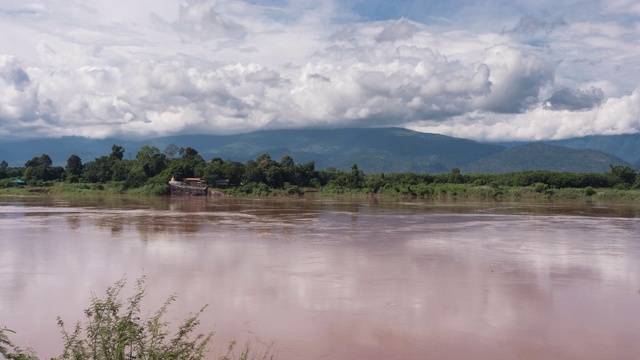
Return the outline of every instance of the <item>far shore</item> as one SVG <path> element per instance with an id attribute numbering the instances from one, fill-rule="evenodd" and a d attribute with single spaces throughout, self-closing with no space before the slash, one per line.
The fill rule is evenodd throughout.
<path id="1" fill-rule="evenodd" d="M 260 193 L 253 194 L 237 193 L 235 189 L 210 189 L 211 197 L 281 197 L 290 198 L 313 197 L 341 197 L 364 198 L 445 200 L 495 200 L 499 201 L 538 200 L 575 200 L 617 202 L 640 202 L 640 190 L 627 190 L 607 188 L 566 188 L 558 189 L 550 188 L 506 186 L 479 186 L 471 184 L 434 184 L 429 186 L 428 194 L 421 194 L 382 192 L 375 193 L 350 189 L 322 188 L 302 188 L 297 194 L 292 195 L 281 189 L 268 189 Z M 56 195 L 149 197 L 168 197 L 172 195 L 156 195 L 146 194 L 134 191 L 123 191 L 119 186 L 112 184 L 89 184 L 79 183 L 73 184 L 57 183 L 50 186 L 28 186 L 4 188 L 0 188 L 0 196 L 18 195 L 27 196 L 52 196 Z"/>

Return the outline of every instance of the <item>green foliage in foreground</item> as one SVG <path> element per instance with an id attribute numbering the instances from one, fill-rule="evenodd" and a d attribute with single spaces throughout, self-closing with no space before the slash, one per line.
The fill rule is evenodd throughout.
<path id="1" fill-rule="evenodd" d="M 16 333 L 10 329 L 4 328 L 0 328 L 0 353 L 5 359 L 14 360 L 37 360 L 37 357 L 29 350 L 23 350 L 11 342 L 7 334 L 8 333 Z"/>
<path id="2" fill-rule="evenodd" d="M 140 304 L 145 294 L 144 278 L 136 280 L 135 293 L 125 302 L 117 298 L 126 283 L 122 279 L 113 286 L 108 288 L 104 300 L 93 296 L 90 307 L 84 311 L 88 322 L 83 326 L 78 322 L 70 333 L 65 329 L 62 319 L 58 318 L 64 341 L 64 350 L 59 359 L 84 359 L 107 360 L 142 359 L 204 359 L 212 334 L 198 334 L 191 339 L 190 336 L 199 322 L 198 318 L 204 308 L 182 322 L 174 336 L 170 334 L 167 323 L 162 320 L 170 304 L 176 299 L 175 295 L 170 296 L 161 307 L 148 319 L 141 318 Z"/>
<path id="3" fill-rule="evenodd" d="M 199 318 L 206 306 L 184 320 L 172 334 L 169 323 L 163 320 L 168 308 L 176 299 L 176 295 L 170 296 L 160 308 L 151 317 L 143 317 L 141 313 L 141 302 L 146 294 L 145 277 L 136 280 L 134 295 L 123 301 L 119 296 L 126 283 L 125 279 L 121 279 L 107 289 L 105 298 L 92 297 L 90 306 L 83 311 L 87 319 L 84 324 L 77 322 L 71 331 L 66 330 L 63 320 L 58 318 L 64 343 L 63 352 L 57 359 L 82 360 L 86 359 L 105 360 L 203 359 L 207 356 L 213 333 L 201 334 L 194 334 L 195 328 L 200 324 Z M 0 355 L 9 360 L 39 360 L 31 350 L 23 350 L 12 343 L 7 334 L 14 331 L 5 328 L 0 330 Z M 232 340 L 227 349 L 227 353 L 218 359 L 222 360 L 243 359 L 274 359 L 273 351 L 270 347 L 262 351 L 257 350 L 248 343 L 236 358 L 236 342 Z"/>

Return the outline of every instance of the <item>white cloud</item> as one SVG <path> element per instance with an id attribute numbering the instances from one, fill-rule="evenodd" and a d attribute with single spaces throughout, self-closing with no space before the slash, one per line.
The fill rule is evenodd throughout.
<path id="1" fill-rule="evenodd" d="M 571 110 L 576 111 L 583 110 L 587 110 L 599 105 L 602 101 L 604 97 L 604 92 L 599 88 L 592 87 L 589 89 L 583 90 L 577 89 L 563 88 L 554 92 L 545 102 L 545 106 L 554 110 Z"/>
<path id="2" fill-rule="evenodd" d="M 409 39 L 419 31 L 419 27 L 406 19 L 402 18 L 396 22 L 393 22 L 384 27 L 383 31 L 377 36 L 376 40 L 380 42 L 389 41 L 393 41 Z"/>
<path id="3" fill-rule="evenodd" d="M 402 126 L 479 139 L 543 139 L 602 133 L 638 132 L 637 76 L 640 69 L 640 43 L 637 39 L 638 19 L 619 10 L 633 3 L 592 3 L 568 13 L 575 5 L 569 1 L 557 4 L 518 2 L 504 11 L 501 1 L 468 4 L 459 8 L 449 7 L 420 23 L 412 13 L 400 18 L 367 19 L 340 1 L 257 3 L 219 0 L 53 1 L 9 2 L 0 0 L 0 28 L 7 36 L 0 39 L 0 137 L 82 135 L 95 137 L 116 136 L 150 136 L 180 133 L 229 133 L 267 128 L 318 126 Z M 418 1 L 410 7 L 414 11 L 422 6 Z M 485 14 L 481 22 L 476 15 Z"/>
<path id="4" fill-rule="evenodd" d="M 548 63 L 531 54 L 527 54 L 505 45 L 497 45 L 487 50 L 486 56 L 483 61 L 489 68 L 491 72 L 489 80 L 492 84 L 491 92 L 477 102 L 479 107 L 496 113 L 518 113 L 526 111 L 532 106 L 538 103 L 538 96 L 542 87 L 552 82 L 554 77 L 553 67 Z"/>
<path id="5" fill-rule="evenodd" d="M 171 24 L 173 28 L 177 31 L 202 40 L 208 40 L 218 38 L 241 38 L 245 36 L 246 32 L 243 26 L 220 13 L 216 9 L 217 1 L 205 0 L 190 0 L 187 5 L 180 5 L 178 20 Z"/>
<path id="6" fill-rule="evenodd" d="M 502 141 L 515 140 L 534 140 L 557 139 L 598 134 L 611 135 L 640 132 L 640 87 L 629 95 L 618 98 L 610 98 L 600 105 L 586 111 L 555 110 L 544 106 L 539 106 L 525 113 L 514 115 L 506 115 L 482 114 L 477 112 L 461 115 L 440 123 L 430 122 L 418 122 L 408 127 L 415 130 L 427 132 L 434 132 L 459 137 L 482 140 Z"/>
<path id="7" fill-rule="evenodd" d="M 29 120 L 37 116 L 36 111 L 38 107 L 38 98 L 35 87 L 27 73 L 13 57 L 9 56 L 0 56 L 0 123 L 5 127 L 19 126 L 21 121 Z"/>

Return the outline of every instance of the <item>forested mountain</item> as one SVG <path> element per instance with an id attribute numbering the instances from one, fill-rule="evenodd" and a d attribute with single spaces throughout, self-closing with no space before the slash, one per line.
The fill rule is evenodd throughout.
<path id="1" fill-rule="evenodd" d="M 462 167 L 462 171 L 466 173 L 499 173 L 532 170 L 546 170 L 562 172 L 592 172 L 597 173 L 609 171 L 611 164 L 620 165 L 629 165 L 628 163 L 612 155 L 597 150 L 579 150 L 539 143 L 535 143 L 518 146 L 480 159 Z"/>
<path id="2" fill-rule="evenodd" d="M 512 148 L 434 134 L 423 133 L 398 128 L 352 129 L 327 130 L 315 129 L 262 131 L 235 135 L 184 135 L 154 138 L 141 141 L 127 141 L 115 139 L 98 140 L 78 137 L 16 141 L 4 141 L 0 143 L 0 160 L 6 160 L 10 166 L 22 166 L 33 157 L 48 154 L 56 165 L 64 165 L 71 154 L 77 154 L 85 163 L 110 153 L 112 145 L 116 144 L 125 148 L 124 159 L 134 159 L 143 145 L 156 146 L 162 153 L 171 143 L 178 148 L 195 148 L 206 161 L 216 157 L 243 162 L 255 158 L 266 151 L 274 159 L 280 159 L 284 155 L 290 155 L 298 163 L 314 161 L 317 169 L 335 168 L 348 171 L 353 163 L 366 173 L 377 173 L 408 172 L 433 174 L 450 172 L 454 168 L 461 168 L 464 173 L 479 172 L 490 173 L 540 169 L 556 171 L 597 172 L 609 170 L 608 164 L 634 164 L 635 160 L 625 162 L 613 156 L 590 150 L 572 150 L 557 146 L 545 146 L 533 144 Z M 640 153 L 636 135 L 616 137 L 628 158 L 634 151 Z M 568 140 L 563 140 L 573 147 L 604 144 L 614 152 L 615 148 L 605 137 L 597 141 L 593 139 L 577 139 L 572 143 Z"/>
<path id="3" fill-rule="evenodd" d="M 474 141 L 433 134 L 429 134 L 396 128 L 374 129 L 301 130 L 283 130 L 265 131 L 215 138 L 197 137 L 199 144 L 180 137 L 161 138 L 162 145 L 172 143 L 181 146 L 191 146 L 197 148 L 204 157 L 218 157 L 241 161 L 252 159 L 265 152 L 277 159 L 289 154 L 298 162 L 315 161 L 318 168 L 334 167 L 343 170 L 349 169 L 355 163 L 366 172 L 401 172 L 434 173 L 449 172 L 452 168 L 503 150 L 504 148 L 498 146 L 479 143 Z"/>
<path id="4" fill-rule="evenodd" d="M 575 149 L 588 149 L 600 151 L 614 155 L 625 161 L 636 165 L 636 167 L 640 166 L 640 134 L 626 134 L 622 135 L 596 135 L 558 140 L 554 140 L 540 141 L 546 144 L 565 147 Z M 529 142 L 498 142 L 493 144 L 510 148 L 527 144 Z"/>
<path id="5" fill-rule="evenodd" d="M 93 139 L 81 137 L 64 137 L 60 138 L 50 138 L 23 140 L 13 140 L 0 142 L 0 161 L 4 160 L 8 162 L 9 166 L 14 167 L 24 166 L 26 162 L 36 156 L 46 154 L 50 156 L 54 165 L 64 166 L 70 155 L 76 154 L 82 158 L 85 162 L 110 153 L 112 144 L 122 144 L 122 140 L 114 139 Z M 141 146 L 137 146 L 132 155 L 133 157 Z"/>
<path id="6" fill-rule="evenodd" d="M 602 151 L 616 156 L 632 164 L 640 165 L 640 134 L 625 134 L 625 135 L 591 136 L 544 142 L 548 144 L 562 146 L 575 149 L 589 149 Z"/>

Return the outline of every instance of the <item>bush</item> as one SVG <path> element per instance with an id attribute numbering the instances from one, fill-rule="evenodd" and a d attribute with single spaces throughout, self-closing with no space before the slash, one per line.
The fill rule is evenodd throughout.
<path id="1" fill-rule="evenodd" d="M 285 183 L 284 188 L 284 193 L 288 196 L 299 196 L 304 195 L 304 192 L 298 186 L 289 184 L 290 183 Z"/>
<path id="2" fill-rule="evenodd" d="M 0 180 L 0 188 L 7 188 L 11 186 L 10 181 L 13 179 L 7 178 Z"/>
<path id="3" fill-rule="evenodd" d="M 107 289 L 106 297 L 102 299 L 92 296 L 90 307 L 84 310 L 87 321 L 84 326 L 78 321 L 71 332 L 66 331 L 62 320 L 58 317 L 58 321 L 64 342 L 63 353 L 56 360 L 70 359 L 77 360 L 91 359 L 96 360 L 187 359 L 204 359 L 207 355 L 209 343 L 214 333 L 192 335 L 199 322 L 199 317 L 206 307 L 201 308 L 198 312 L 184 320 L 172 336 L 169 330 L 170 324 L 162 319 L 171 303 L 176 300 L 176 295 L 170 296 L 160 308 L 151 317 L 143 318 L 139 307 L 146 293 L 145 277 L 141 277 L 136 282 L 134 294 L 125 301 L 118 298 L 127 280 L 121 279 Z M 219 357 L 219 360 L 250 359 L 273 360 L 275 357 L 272 345 L 263 350 L 248 342 L 240 351 L 239 357 L 236 357 L 236 342 L 232 341 L 228 346 L 226 355 Z M 0 355 L 9 360 L 38 360 L 37 356 L 29 349 L 23 350 L 12 343 L 6 334 L 14 332 L 6 328 L 0 328 Z"/>
<path id="4" fill-rule="evenodd" d="M 549 187 L 547 184 L 538 182 L 533 185 L 534 191 L 537 193 L 542 193 L 549 189 Z"/>
<path id="5" fill-rule="evenodd" d="M 597 193 L 595 189 L 593 187 L 589 186 L 585 188 L 584 189 L 584 194 L 587 196 L 592 196 L 596 194 Z"/>
<path id="6" fill-rule="evenodd" d="M 107 289 L 105 299 L 92 297 L 91 306 L 84 311 L 88 320 L 84 327 L 78 322 L 70 333 L 66 330 L 62 319 L 58 318 L 64 342 L 64 349 L 60 359 L 92 359 L 96 360 L 135 359 L 204 359 L 208 345 L 213 334 L 199 334 L 190 340 L 191 334 L 199 323 L 199 316 L 206 306 L 182 322 L 174 335 L 170 336 L 167 323 L 161 319 L 166 313 L 169 305 L 177 299 L 175 295 L 170 296 L 156 313 L 148 319 L 141 317 L 140 303 L 146 293 L 145 278 L 143 277 L 136 281 L 134 294 L 124 302 L 118 297 L 126 282 L 123 278 Z"/>
<path id="7" fill-rule="evenodd" d="M 170 188 L 168 184 L 147 183 L 141 187 L 133 189 L 131 189 L 127 192 L 128 194 L 139 195 L 157 196 L 164 195 L 170 195 Z"/>
<path id="8" fill-rule="evenodd" d="M 629 190 L 631 188 L 629 184 L 625 183 L 618 183 L 613 186 L 613 189 L 618 190 Z"/>
<path id="9" fill-rule="evenodd" d="M 29 350 L 23 350 L 12 343 L 7 336 L 6 332 L 14 333 L 14 331 L 3 327 L 0 331 L 0 353 L 5 359 L 12 360 L 37 360 L 37 357 Z"/>

